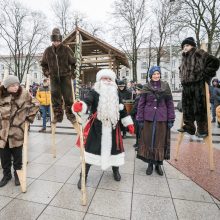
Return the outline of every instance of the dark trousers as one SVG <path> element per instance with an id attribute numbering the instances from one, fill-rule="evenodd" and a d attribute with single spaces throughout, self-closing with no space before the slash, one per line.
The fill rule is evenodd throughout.
<path id="1" fill-rule="evenodd" d="M 1 159 L 1 163 L 3 170 L 3 175 L 6 176 L 11 176 L 12 156 L 13 158 L 13 165 L 14 171 L 19 170 L 22 168 L 22 146 L 13 148 L 9 148 L 8 142 L 5 147 L 5 148 L 2 149 L 1 147 L 0 151 Z"/>
<path id="2" fill-rule="evenodd" d="M 52 77 L 50 78 L 51 86 L 51 95 L 52 105 L 55 117 L 57 115 L 62 118 L 63 114 L 63 100 L 65 105 L 65 110 L 68 121 L 69 119 L 71 122 L 75 121 L 75 117 L 72 112 L 71 109 L 73 102 L 73 98 L 72 87 L 71 82 L 72 84 L 71 76 L 63 76 L 59 77 Z"/>
<path id="3" fill-rule="evenodd" d="M 63 102 L 62 101 L 62 97 L 66 106 L 72 106 L 73 101 L 71 81 L 71 76 L 66 76 L 64 77 L 59 77 L 61 78 L 55 77 L 50 79 L 51 83 L 51 92 L 52 106 L 56 108 L 57 107 L 62 107 Z"/>
<path id="4" fill-rule="evenodd" d="M 43 123 L 43 128 L 45 128 L 46 129 L 47 115 L 50 115 L 50 105 L 42 105 L 41 104 L 40 109 L 42 113 Z"/>
<path id="5" fill-rule="evenodd" d="M 197 82 L 188 84 L 183 84 L 182 99 L 183 116 L 184 124 L 189 126 L 193 128 L 194 126 L 194 121 L 198 122 L 197 123 L 197 126 L 198 132 L 206 132 L 208 131 L 207 122 L 207 114 L 206 101 L 205 86 L 205 82 L 201 81 Z"/>

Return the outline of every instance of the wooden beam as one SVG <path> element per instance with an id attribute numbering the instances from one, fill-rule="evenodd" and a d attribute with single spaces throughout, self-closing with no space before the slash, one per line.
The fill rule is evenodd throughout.
<path id="1" fill-rule="evenodd" d="M 82 41 L 82 44 L 92 43 L 96 43 L 92 40 L 84 40 L 86 41 Z M 69 43 L 65 43 L 68 44 L 76 44 L 76 42 L 67 42 Z"/>
<path id="2" fill-rule="evenodd" d="M 86 60 L 82 61 L 82 64 L 97 63 L 106 63 L 113 62 L 113 60 L 108 60 L 110 59 L 106 60 Z"/>
<path id="3" fill-rule="evenodd" d="M 105 57 L 112 58 L 107 54 L 102 54 L 98 55 L 100 54 L 94 55 L 96 54 L 92 55 L 84 56 L 81 58 L 94 58 Z"/>

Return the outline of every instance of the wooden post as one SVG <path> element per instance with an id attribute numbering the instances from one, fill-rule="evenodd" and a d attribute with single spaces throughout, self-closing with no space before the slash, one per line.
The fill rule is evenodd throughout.
<path id="1" fill-rule="evenodd" d="M 81 190 L 82 194 L 81 203 L 84 207 L 87 203 L 86 187 L 85 178 L 85 153 L 83 136 L 83 132 L 81 115 L 77 113 L 76 118 L 78 126 L 80 141 L 80 148 L 81 164 L 82 168 L 81 173 L 82 177 L 81 178 Z M 80 83 L 79 84 L 80 72 L 81 62 L 82 54 L 81 49 L 82 51 L 82 38 L 78 30 L 77 29 L 76 35 L 76 39 L 75 56 L 77 61 L 76 62 L 76 80 L 75 99 L 74 96 L 74 89 L 73 91 L 73 95 L 74 101 L 79 101 L 80 99 L 79 95 Z M 73 87 L 73 82 L 72 85 Z"/>
<path id="2" fill-rule="evenodd" d="M 23 162 L 22 169 L 20 170 L 16 170 L 18 177 L 20 182 L 21 190 L 23 193 L 27 191 L 27 184 L 26 180 L 27 172 L 27 156 L 28 140 L 28 132 L 29 124 L 26 120 L 25 122 L 24 135 L 24 140 L 22 154 L 22 164 Z M 29 89 L 29 74 L 27 74 L 26 90 L 28 91 Z"/>

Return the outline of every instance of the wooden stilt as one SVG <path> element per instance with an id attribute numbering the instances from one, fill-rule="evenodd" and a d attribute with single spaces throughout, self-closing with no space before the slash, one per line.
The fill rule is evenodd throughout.
<path id="1" fill-rule="evenodd" d="M 52 142 L 51 151 L 53 155 L 53 158 L 56 158 L 56 140 L 55 136 L 56 128 L 56 123 L 51 123 L 51 134 Z"/>
<path id="2" fill-rule="evenodd" d="M 24 134 L 24 140 L 22 152 L 22 164 L 23 162 L 22 169 L 20 170 L 16 170 L 20 183 L 21 190 L 23 193 L 27 191 L 27 184 L 26 180 L 27 174 L 27 156 L 28 140 L 28 136 L 29 122 L 25 121 Z M 27 74 L 26 90 L 29 90 L 29 75 Z"/>
<path id="3" fill-rule="evenodd" d="M 209 151 L 209 166 L 211 171 L 215 170 L 214 169 L 214 161 L 213 156 L 214 158 L 213 151 L 212 134 L 211 116 L 210 107 L 210 102 L 209 91 L 209 87 L 207 83 L 205 83 L 206 94 L 206 98 L 207 114 L 208 130 L 208 135 L 204 140 L 208 147 Z"/>
<path id="4" fill-rule="evenodd" d="M 54 113 L 52 105 L 52 101 L 50 97 L 50 106 L 51 122 L 51 145 L 52 143 L 51 148 L 51 153 L 53 154 L 53 158 L 56 158 L 56 140 L 55 136 L 56 128 L 56 123 L 52 123 L 54 122 Z"/>
<path id="5" fill-rule="evenodd" d="M 176 153 L 175 158 L 176 162 L 178 160 L 179 150 L 181 144 L 184 136 L 184 132 L 179 132 L 177 140 L 176 149 Z M 183 113 L 181 117 L 181 121 L 180 128 L 184 127 L 183 126 Z"/>
<path id="6" fill-rule="evenodd" d="M 211 120 L 210 103 L 210 99 L 209 86 L 206 82 L 205 84 L 206 96 L 206 101 L 207 115 L 208 131 L 208 136 L 205 138 L 204 139 L 205 142 L 208 147 L 209 151 L 209 167 L 212 172 L 214 169 L 214 158 L 213 151 L 212 134 L 212 129 Z M 201 49 L 207 51 L 207 47 L 204 41 L 203 43 L 202 41 L 201 45 Z"/>

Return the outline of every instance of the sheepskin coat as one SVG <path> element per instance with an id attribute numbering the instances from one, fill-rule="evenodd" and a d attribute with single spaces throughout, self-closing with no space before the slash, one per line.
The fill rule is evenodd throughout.
<path id="1" fill-rule="evenodd" d="M 38 110 L 39 110 L 39 106 L 36 106 L 37 100 L 31 97 L 28 91 L 27 91 L 20 86 L 17 93 L 13 95 L 7 92 L 7 89 L 4 88 L 4 86 L 0 86 L 0 148 L 4 148 L 8 142 L 10 148 L 19 147 L 23 145 L 24 137 L 24 131 L 25 121 L 27 120 L 32 123 Z"/>

